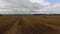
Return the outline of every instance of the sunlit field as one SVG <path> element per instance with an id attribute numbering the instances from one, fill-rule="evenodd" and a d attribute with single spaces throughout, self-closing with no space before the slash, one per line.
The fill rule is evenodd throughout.
<path id="1" fill-rule="evenodd" d="M 45 15 L 47 16 L 42 15 L 38 16 L 40 15 L 34 15 L 36 16 L 32 15 L 30 16 L 0 16 L 0 34 L 60 34 L 60 16 L 56 16 L 56 15 L 51 16 Z"/>

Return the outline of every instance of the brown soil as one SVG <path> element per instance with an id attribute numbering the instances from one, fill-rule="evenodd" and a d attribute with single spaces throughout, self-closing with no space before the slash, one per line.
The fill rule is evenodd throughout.
<path id="1" fill-rule="evenodd" d="M 60 34 L 60 16 L 0 16 L 0 34 Z"/>

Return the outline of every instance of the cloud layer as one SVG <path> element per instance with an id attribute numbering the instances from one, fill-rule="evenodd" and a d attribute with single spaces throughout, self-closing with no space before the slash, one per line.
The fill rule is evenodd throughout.
<path id="1" fill-rule="evenodd" d="M 38 14 L 60 14 L 60 3 L 57 3 L 52 5 L 48 2 L 44 0 L 0 0 L 0 14 L 35 14 L 33 13 Z"/>

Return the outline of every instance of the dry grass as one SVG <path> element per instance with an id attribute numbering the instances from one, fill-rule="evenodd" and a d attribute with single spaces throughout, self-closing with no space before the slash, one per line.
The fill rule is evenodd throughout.
<path id="1" fill-rule="evenodd" d="M 0 34 L 60 34 L 60 16 L 0 16 Z"/>

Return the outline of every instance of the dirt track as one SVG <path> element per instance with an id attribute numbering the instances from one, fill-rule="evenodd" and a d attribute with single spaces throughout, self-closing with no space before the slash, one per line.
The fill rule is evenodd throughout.
<path id="1" fill-rule="evenodd" d="M 60 16 L 0 16 L 0 34 L 60 34 Z"/>

